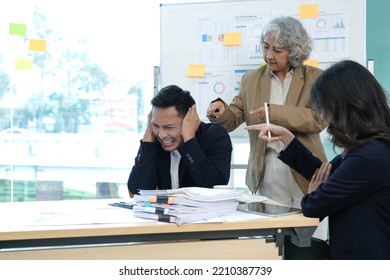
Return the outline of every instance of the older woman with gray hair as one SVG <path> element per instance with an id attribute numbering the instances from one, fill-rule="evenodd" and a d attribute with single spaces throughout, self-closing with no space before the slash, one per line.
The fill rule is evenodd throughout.
<path id="1" fill-rule="evenodd" d="M 210 105 L 207 111 L 207 116 L 210 121 L 225 127 L 230 133 L 245 122 L 248 126 L 266 122 L 266 113 L 268 110 L 269 122 L 288 128 L 315 155 L 326 163 L 326 157 L 319 134 L 326 127 L 326 123 L 320 121 L 310 106 L 309 99 L 311 88 L 314 82 L 322 73 L 321 69 L 303 64 L 309 57 L 312 50 L 312 40 L 300 21 L 292 17 L 279 17 L 271 20 L 264 29 L 261 38 L 261 44 L 265 65 L 243 75 L 238 93 L 230 104 L 221 99 L 214 100 Z M 268 143 L 258 137 L 258 133 L 248 130 L 250 147 L 246 178 L 246 184 L 253 194 L 259 194 L 284 204 L 299 207 L 303 195 L 307 194 L 309 181 L 276 158 L 283 147 L 277 142 Z M 267 111 L 265 107 L 267 102 Z"/>

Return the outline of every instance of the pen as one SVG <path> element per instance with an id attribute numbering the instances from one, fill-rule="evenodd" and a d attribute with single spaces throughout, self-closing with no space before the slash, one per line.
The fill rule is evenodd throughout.
<path id="1" fill-rule="evenodd" d="M 133 203 L 129 202 L 131 203 L 122 202 L 118 202 L 116 203 L 109 203 L 109 205 L 117 207 L 125 208 L 129 209 L 133 209 Z"/>
<path id="2" fill-rule="evenodd" d="M 269 118 L 268 105 L 266 101 L 264 104 L 265 111 L 266 123 L 268 127 L 269 125 Z M 268 131 L 268 137 L 271 138 L 271 133 L 272 132 Z"/>

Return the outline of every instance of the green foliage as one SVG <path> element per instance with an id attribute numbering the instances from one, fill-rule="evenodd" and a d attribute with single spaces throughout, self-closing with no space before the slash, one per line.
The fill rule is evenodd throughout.
<path id="1" fill-rule="evenodd" d="M 38 132 L 60 133 L 65 132 L 69 132 L 73 133 L 78 132 L 78 126 L 90 123 L 90 117 L 88 105 L 84 101 L 89 99 L 88 95 L 102 92 L 109 82 L 109 77 L 93 59 L 83 46 L 86 42 L 77 38 L 73 44 L 64 44 L 64 36 L 59 29 L 53 28 L 53 18 L 51 18 L 41 8 L 34 7 L 33 18 L 29 26 L 31 27 L 29 37 L 45 39 L 47 43 L 45 52 L 30 52 L 29 55 L 33 60 L 34 69 L 31 71 L 39 71 L 40 85 L 40 90 L 34 91 L 32 95 L 23 107 L 21 107 L 21 111 L 27 111 L 28 114 L 24 113 L 22 121 L 14 120 L 14 123 L 22 123 L 24 128 L 27 119 L 37 125 L 32 129 Z M 10 90 L 10 79 L 7 73 L 0 71 L 0 97 Z M 80 105 L 84 106 L 80 110 Z M 84 97 L 79 98 L 80 95 Z"/>
<path id="2" fill-rule="evenodd" d="M 13 202 L 33 201 L 37 200 L 36 199 L 36 183 L 32 181 L 14 181 L 13 188 Z M 63 188 L 63 200 L 89 199 L 95 199 L 96 195 L 95 193 L 79 191 L 72 189 Z M 0 180 L 0 202 L 11 202 L 11 180 Z"/>
<path id="3" fill-rule="evenodd" d="M 3 71 L 0 70 L 0 98 L 2 98 L 3 97 L 5 93 L 9 92 L 10 88 L 10 79 L 8 74 Z"/>
<path id="4" fill-rule="evenodd" d="M 85 92 L 99 91 L 103 88 L 108 84 L 108 75 L 104 72 L 101 69 L 97 64 L 92 64 L 94 65 L 86 65 L 81 68 L 79 74 L 79 89 Z"/>

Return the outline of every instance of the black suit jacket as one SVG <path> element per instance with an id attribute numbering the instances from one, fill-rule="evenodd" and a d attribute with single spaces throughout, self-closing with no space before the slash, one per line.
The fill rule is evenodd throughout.
<path id="1" fill-rule="evenodd" d="M 343 159 L 339 154 L 332 161 L 332 172 L 327 181 L 319 186 L 317 190 L 303 197 L 301 204 L 304 216 L 323 218 L 329 215 L 330 253 L 330 259 L 390 259 L 390 143 L 379 140 L 370 140 L 368 143 L 354 150 L 348 151 Z M 298 140 L 294 139 L 279 156 L 281 160 L 310 180 L 315 170 L 321 165 L 321 161 L 313 156 Z"/>
<path id="2" fill-rule="evenodd" d="M 194 138 L 182 144 L 178 149 L 181 156 L 179 167 L 179 183 L 180 187 L 189 187 L 193 186 L 210 188 L 216 185 L 224 185 L 228 184 L 230 176 L 232 145 L 230 137 L 227 131 L 221 126 L 208 123 L 208 124 L 201 122 L 198 130 Z M 154 142 L 143 142 L 141 139 L 139 150 L 133 167 L 128 180 L 128 189 L 133 194 L 137 194 L 139 189 L 171 189 L 170 164 L 170 152 L 164 151 L 158 141 Z"/>

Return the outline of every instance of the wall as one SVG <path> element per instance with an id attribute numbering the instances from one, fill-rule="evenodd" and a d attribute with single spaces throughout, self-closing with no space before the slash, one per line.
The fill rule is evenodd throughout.
<path id="1" fill-rule="evenodd" d="M 389 14 L 390 8 L 390 0 L 367 0 L 366 5 L 366 10 L 367 16 L 366 21 L 367 35 L 366 39 L 367 59 L 374 59 L 375 64 L 374 75 L 390 95 L 390 83 L 389 70 L 388 68 L 390 64 L 390 18 Z"/>

